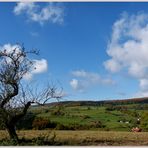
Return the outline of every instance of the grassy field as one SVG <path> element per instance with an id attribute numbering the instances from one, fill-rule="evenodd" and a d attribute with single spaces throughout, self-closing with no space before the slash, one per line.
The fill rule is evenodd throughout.
<path id="1" fill-rule="evenodd" d="M 29 112 L 26 116 L 16 127 L 17 131 L 20 141 L 19 145 L 31 145 L 29 146 L 36 145 L 67 145 L 72 146 L 74 145 L 79 146 L 88 145 L 112 146 L 110 145 L 117 146 L 148 146 L 148 104 L 135 104 L 118 104 L 114 105 L 110 104 L 100 105 L 80 105 L 76 104 L 66 105 L 67 104 L 52 106 L 47 105 L 45 106 L 37 106 L 30 108 Z M 1 129 L 0 134 L 0 145 L 13 145 L 12 141 L 7 139 L 8 137 L 7 132 Z M 136 133 L 131 132 L 132 127 L 140 127 L 142 130 L 142 132 Z M 136 120 L 140 118 L 140 121 Z"/>
<path id="2" fill-rule="evenodd" d="M 56 111 L 58 110 L 58 107 L 45 107 L 37 108 L 33 110 L 31 110 L 35 115 L 36 113 L 36 117 L 40 117 L 50 119 L 50 121 L 69 127 L 75 125 L 79 125 L 85 127 L 82 129 L 87 130 L 86 126 L 87 127 L 90 127 L 87 129 L 96 129 L 96 128 L 103 131 L 130 131 L 132 127 L 137 126 L 135 124 L 138 117 L 134 114 L 138 112 L 139 116 L 143 115 L 143 112 L 146 113 L 148 113 L 148 111 L 146 110 L 142 110 L 142 111 L 138 110 L 135 110 L 133 106 L 132 108 L 132 105 L 128 106 L 127 104 L 128 110 L 117 110 L 115 109 L 110 111 L 109 109 L 108 111 L 106 106 L 67 106 L 60 109 L 60 114 L 58 115 Z M 143 131 L 148 131 L 145 129 L 143 129 Z M 78 127 L 77 130 L 79 130 Z M 119 122 L 122 121 L 124 122 Z M 66 129 L 61 129 L 64 130 Z"/>
<path id="3" fill-rule="evenodd" d="M 148 133 L 146 132 L 137 133 L 129 132 L 124 132 L 106 131 L 60 131 L 56 130 L 51 132 L 50 130 L 26 130 L 22 131 L 18 131 L 19 138 L 21 138 L 23 137 L 27 139 L 32 139 L 36 137 L 48 135 L 53 135 L 55 132 L 55 136 L 56 135 L 54 140 L 57 145 L 75 145 L 79 146 L 86 145 L 94 145 L 107 146 L 111 145 L 116 146 L 141 146 L 148 145 Z M 9 136 L 5 133 L 7 132 L 3 130 L 4 131 L 0 131 L 0 140 L 7 138 Z"/>

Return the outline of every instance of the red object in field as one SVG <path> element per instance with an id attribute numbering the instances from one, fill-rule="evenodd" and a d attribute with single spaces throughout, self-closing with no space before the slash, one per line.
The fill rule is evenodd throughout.
<path id="1" fill-rule="evenodd" d="M 137 128 L 132 128 L 132 132 L 141 132 L 143 130 L 141 128 L 135 127 Z"/>

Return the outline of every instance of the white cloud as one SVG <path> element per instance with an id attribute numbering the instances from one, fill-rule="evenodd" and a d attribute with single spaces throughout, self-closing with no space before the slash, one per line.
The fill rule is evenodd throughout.
<path id="1" fill-rule="evenodd" d="M 9 44 L 5 44 L 2 46 L 0 46 L 0 50 L 8 54 L 10 54 L 14 52 L 14 55 L 18 54 L 20 51 L 20 46 L 18 45 L 12 45 L 8 43 Z M 5 56 L 5 59 L 8 63 L 12 61 L 12 59 L 7 57 L 7 59 Z M 1 62 L 2 65 L 3 61 L 3 59 Z"/>
<path id="2" fill-rule="evenodd" d="M 148 95 L 148 79 L 146 78 L 141 78 L 143 79 L 139 79 L 139 84 L 140 90 L 136 93 L 136 97 L 147 97 Z"/>
<path id="3" fill-rule="evenodd" d="M 9 44 L 5 44 L 2 46 L 0 46 L 0 50 L 3 51 L 7 52 L 5 53 L 10 53 L 14 52 L 15 49 L 15 53 L 17 53 L 21 50 L 19 50 L 20 46 L 18 45 L 12 45 L 8 43 Z"/>
<path id="4" fill-rule="evenodd" d="M 71 84 L 72 88 L 77 89 L 78 87 L 78 80 L 77 79 L 72 79 L 70 82 L 70 86 Z"/>
<path id="5" fill-rule="evenodd" d="M 115 60 L 113 59 L 111 59 L 105 62 L 105 67 L 111 71 L 113 73 L 120 71 L 121 67 L 119 63 Z"/>
<path id="6" fill-rule="evenodd" d="M 71 73 L 75 76 L 80 77 L 86 77 L 87 76 L 87 72 L 83 70 L 76 70 L 78 71 L 74 71 Z"/>
<path id="7" fill-rule="evenodd" d="M 43 59 L 39 60 L 33 59 L 32 60 L 34 63 L 32 68 L 30 72 L 27 73 L 24 77 L 24 79 L 28 80 L 32 79 L 33 75 L 36 74 L 42 73 L 47 71 L 48 67 L 48 65 L 47 60 Z M 18 45 L 12 45 L 8 43 L 9 44 L 5 44 L 2 46 L 0 46 L 0 50 L 5 52 L 7 53 L 11 53 L 15 51 L 16 54 L 20 52 L 20 48 L 22 48 Z M 11 59 L 9 58 L 5 59 L 8 61 L 6 62 L 11 62 Z"/>
<path id="8" fill-rule="evenodd" d="M 70 82 L 71 87 L 75 90 L 79 92 L 84 92 L 86 86 L 83 85 L 85 84 L 80 81 L 76 79 L 72 79 Z"/>
<path id="9" fill-rule="evenodd" d="M 39 60 L 33 60 L 34 64 L 34 67 L 32 71 L 33 74 L 45 72 L 47 71 L 48 63 L 47 65 L 47 60 L 43 59 Z"/>
<path id="10" fill-rule="evenodd" d="M 70 81 L 70 84 L 73 89 L 78 91 L 81 92 L 82 92 L 91 87 L 98 85 L 110 85 L 114 84 L 114 81 L 112 79 L 108 78 L 104 78 L 102 77 L 98 74 L 93 72 L 89 72 L 82 70 L 76 70 L 78 71 L 74 71 L 73 70 L 72 75 L 77 78 L 75 78 Z"/>
<path id="11" fill-rule="evenodd" d="M 62 24 L 64 21 L 64 8 L 57 3 L 51 3 L 51 2 L 46 5 L 47 6 L 42 7 L 36 3 L 30 2 L 19 2 L 14 8 L 14 14 L 17 15 L 25 14 L 29 20 L 40 23 L 41 25 L 48 21 L 52 22 L 53 23 L 57 23 Z"/>
<path id="12" fill-rule="evenodd" d="M 112 33 L 111 39 L 108 45 L 107 52 L 107 53 L 111 58 L 108 60 L 104 62 L 105 68 L 108 70 L 112 72 L 119 72 L 123 70 L 126 71 L 131 76 L 135 78 L 139 81 L 139 85 L 140 89 L 142 92 L 147 88 L 148 84 L 148 56 L 147 58 L 148 52 L 148 14 L 143 13 L 139 13 L 136 15 L 129 15 L 126 13 L 121 14 L 121 18 L 114 23 Z M 146 95 L 148 94 L 146 93 L 142 93 Z"/>
<path id="13" fill-rule="evenodd" d="M 87 72 L 83 70 L 76 70 L 78 71 L 74 71 L 73 70 L 72 75 L 80 78 L 87 79 L 93 83 L 94 83 L 101 80 L 100 75 L 96 73 L 91 72 Z"/>
<path id="14" fill-rule="evenodd" d="M 33 67 L 30 72 L 29 72 L 24 75 L 24 79 L 29 80 L 31 80 L 34 74 L 38 74 L 46 72 L 48 68 L 48 65 L 47 60 L 43 59 L 39 60 L 33 60 L 34 64 L 33 63 Z"/>
<path id="15" fill-rule="evenodd" d="M 140 88 L 143 90 L 147 90 L 148 88 L 148 79 L 140 79 Z"/>
<path id="16" fill-rule="evenodd" d="M 30 81 L 32 79 L 33 75 L 31 72 L 30 73 L 26 73 L 23 77 L 24 79 Z"/>
<path id="17" fill-rule="evenodd" d="M 28 13 L 34 10 L 36 6 L 35 5 L 33 2 L 24 2 L 26 3 L 22 2 L 21 2 L 17 3 L 17 4 L 14 8 L 14 13 L 17 15 L 19 15 L 25 11 L 27 11 L 27 13 Z"/>

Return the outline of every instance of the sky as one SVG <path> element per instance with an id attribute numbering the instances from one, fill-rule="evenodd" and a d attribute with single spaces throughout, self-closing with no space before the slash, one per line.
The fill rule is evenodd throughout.
<path id="1" fill-rule="evenodd" d="M 124 99 L 148 96 L 148 15 L 148 2 L 62 2 L 59 3 L 55 2 L 45 2 L 41 3 L 35 2 L 30 2 L 26 3 L 20 2 L 0 2 L 0 50 L 6 49 L 11 50 L 15 47 L 17 43 L 22 44 L 28 50 L 36 48 L 41 52 L 39 56 L 30 57 L 35 61 L 36 69 L 27 74 L 24 78 L 24 80 L 30 83 L 35 80 L 41 86 L 48 82 L 54 82 L 63 87 L 63 93 L 65 94 L 64 101 L 73 100 L 93 100 L 97 101 L 101 100 Z"/>

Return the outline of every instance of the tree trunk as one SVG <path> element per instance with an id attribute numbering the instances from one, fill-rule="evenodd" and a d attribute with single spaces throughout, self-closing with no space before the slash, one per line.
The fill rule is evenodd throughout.
<path id="1" fill-rule="evenodd" d="M 16 133 L 15 126 L 13 125 L 9 125 L 8 127 L 7 125 L 7 130 L 9 134 L 10 139 L 18 143 L 18 137 Z"/>

